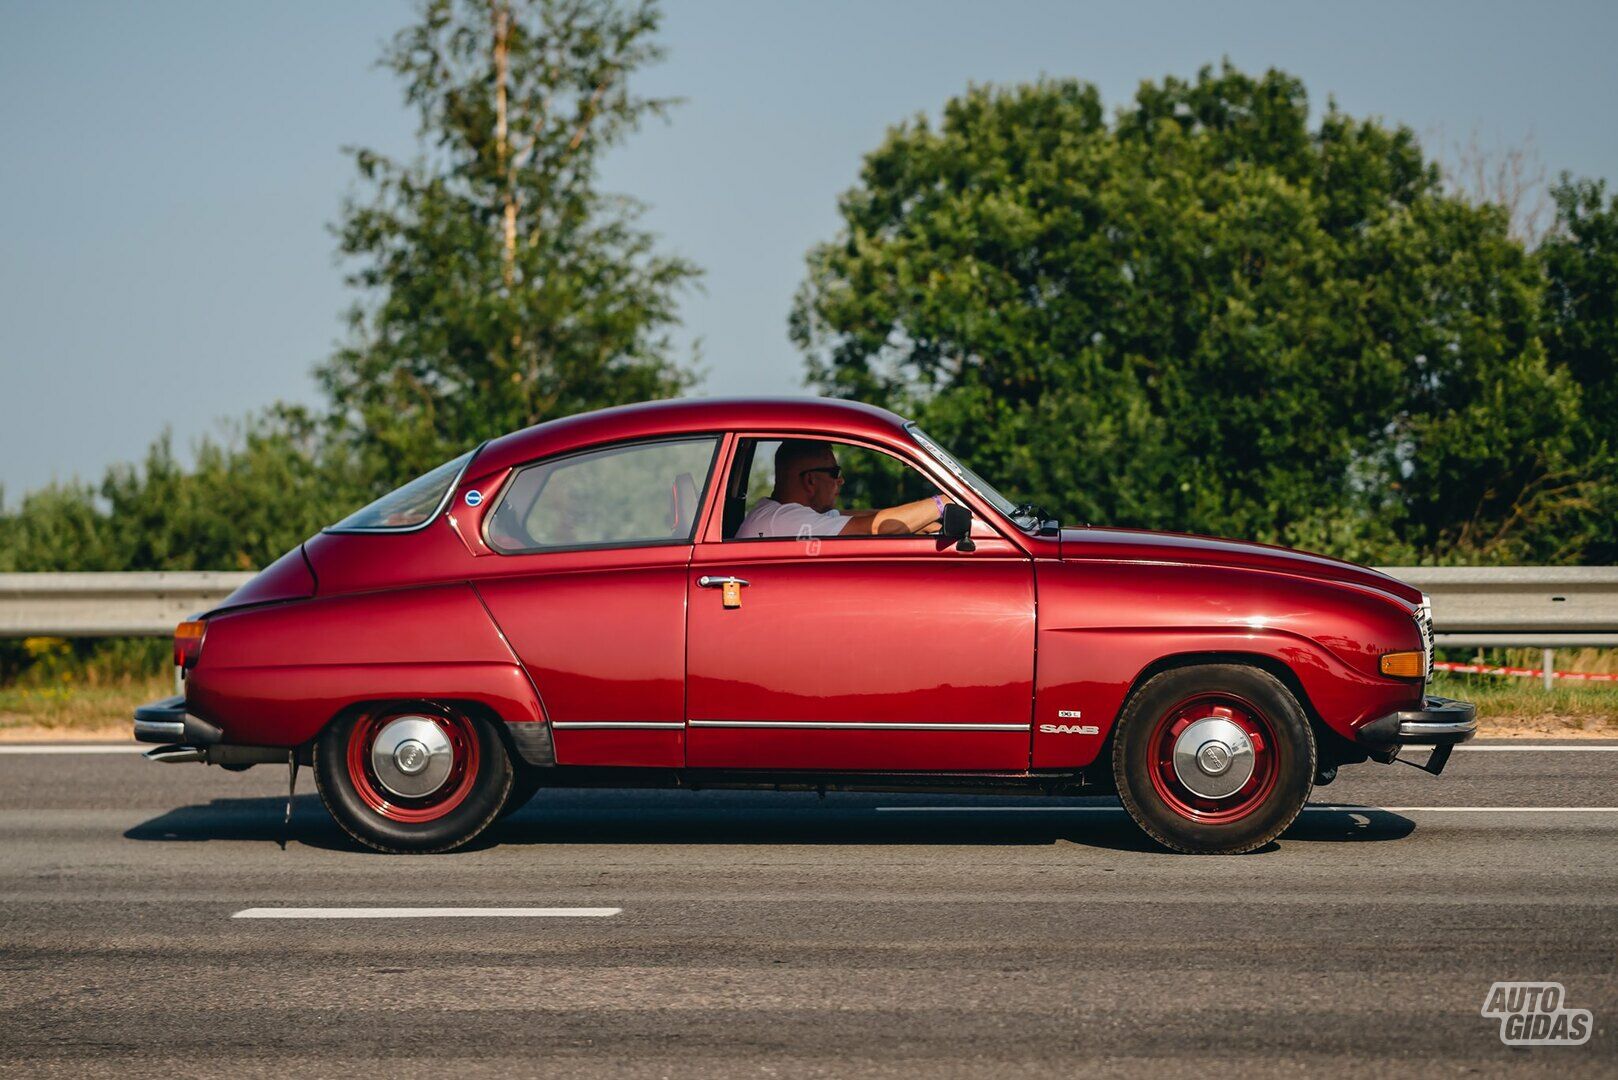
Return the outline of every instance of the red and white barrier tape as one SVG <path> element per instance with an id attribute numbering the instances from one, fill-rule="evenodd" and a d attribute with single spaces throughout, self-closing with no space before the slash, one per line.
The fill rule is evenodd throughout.
<path id="1" fill-rule="evenodd" d="M 1543 669 L 1526 668 L 1443 662 L 1433 662 L 1433 670 L 1461 673 L 1503 676 L 1541 678 L 1545 673 Z M 1552 677 L 1557 680 L 1618 682 L 1618 673 L 1595 673 L 1552 671 Z"/>

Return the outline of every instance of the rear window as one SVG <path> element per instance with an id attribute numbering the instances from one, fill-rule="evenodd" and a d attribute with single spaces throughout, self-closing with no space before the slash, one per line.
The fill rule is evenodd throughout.
<path id="1" fill-rule="evenodd" d="M 422 527 L 438 514 L 458 479 L 475 454 L 476 449 L 443 464 L 374 501 L 328 529 L 333 532 L 352 531 L 404 530 Z"/>

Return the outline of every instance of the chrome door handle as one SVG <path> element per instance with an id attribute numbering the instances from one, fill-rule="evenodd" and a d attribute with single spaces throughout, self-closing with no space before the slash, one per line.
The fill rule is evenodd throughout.
<path id="1" fill-rule="evenodd" d="M 715 576 L 703 575 L 697 580 L 697 585 L 702 588 L 720 588 L 727 584 L 732 584 L 745 587 L 750 584 L 747 580 L 732 576 Z"/>

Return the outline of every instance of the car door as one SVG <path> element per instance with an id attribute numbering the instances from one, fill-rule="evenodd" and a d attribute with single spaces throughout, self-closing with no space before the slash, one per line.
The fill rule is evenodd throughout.
<path id="1" fill-rule="evenodd" d="M 485 520 L 483 538 L 502 559 L 499 574 L 488 574 L 475 582 L 480 596 L 536 686 L 552 730 L 558 764 L 680 767 L 684 762 L 685 584 L 693 531 L 720 438 L 714 434 L 614 444 L 535 463 L 513 472 Z"/>
<path id="2" fill-rule="evenodd" d="M 740 473 L 731 471 L 721 492 L 725 512 L 712 513 L 695 548 L 687 580 L 687 763 L 693 767 L 838 770 L 1026 770 L 1029 762 L 1035 619 L 1032 563 L 1017 545 L 980 522 L 971 552 L 932 536 L 727 540 L 746 489 Z M 759 434 L 736 439 L 730 469 L 743 465 L 747 446 L 770 436 Z M 747 583 L 732 585 L 727 604 L 725 578 Z"/>

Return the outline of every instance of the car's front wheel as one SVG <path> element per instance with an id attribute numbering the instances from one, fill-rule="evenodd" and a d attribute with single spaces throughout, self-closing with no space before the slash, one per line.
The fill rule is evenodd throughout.
<path id="1" fill-rule="evenodd" d="M 1147 834 L 1166 847 L 1187 853 L 1236 854 L 1264 846 L 1281 834 L 1299 814 L 1312 790 L 1317 751 L 1309 721 L 1295 696 L 1278 678 L 1256 667 L 1229 663 L 1176 668 L 1155 675 L 1135 692 L 1120 715 L 1114 739 L 1113 770 L 1119 796 L 1128 812 Z"/>
<path id="2" fill-rule="evenodd" d="M 338 824 L 358 841 L 379 851 L 400 853 L 425 853 L 449 850 L 470 841 L 491 824 L 505 804 L 513 779 L 512 766 L 497 732 L 485 719 L 451 708 L 418 702 L 346 713 L 325 727 L 315 744 L 314 769 L 321 798 Z"/>

